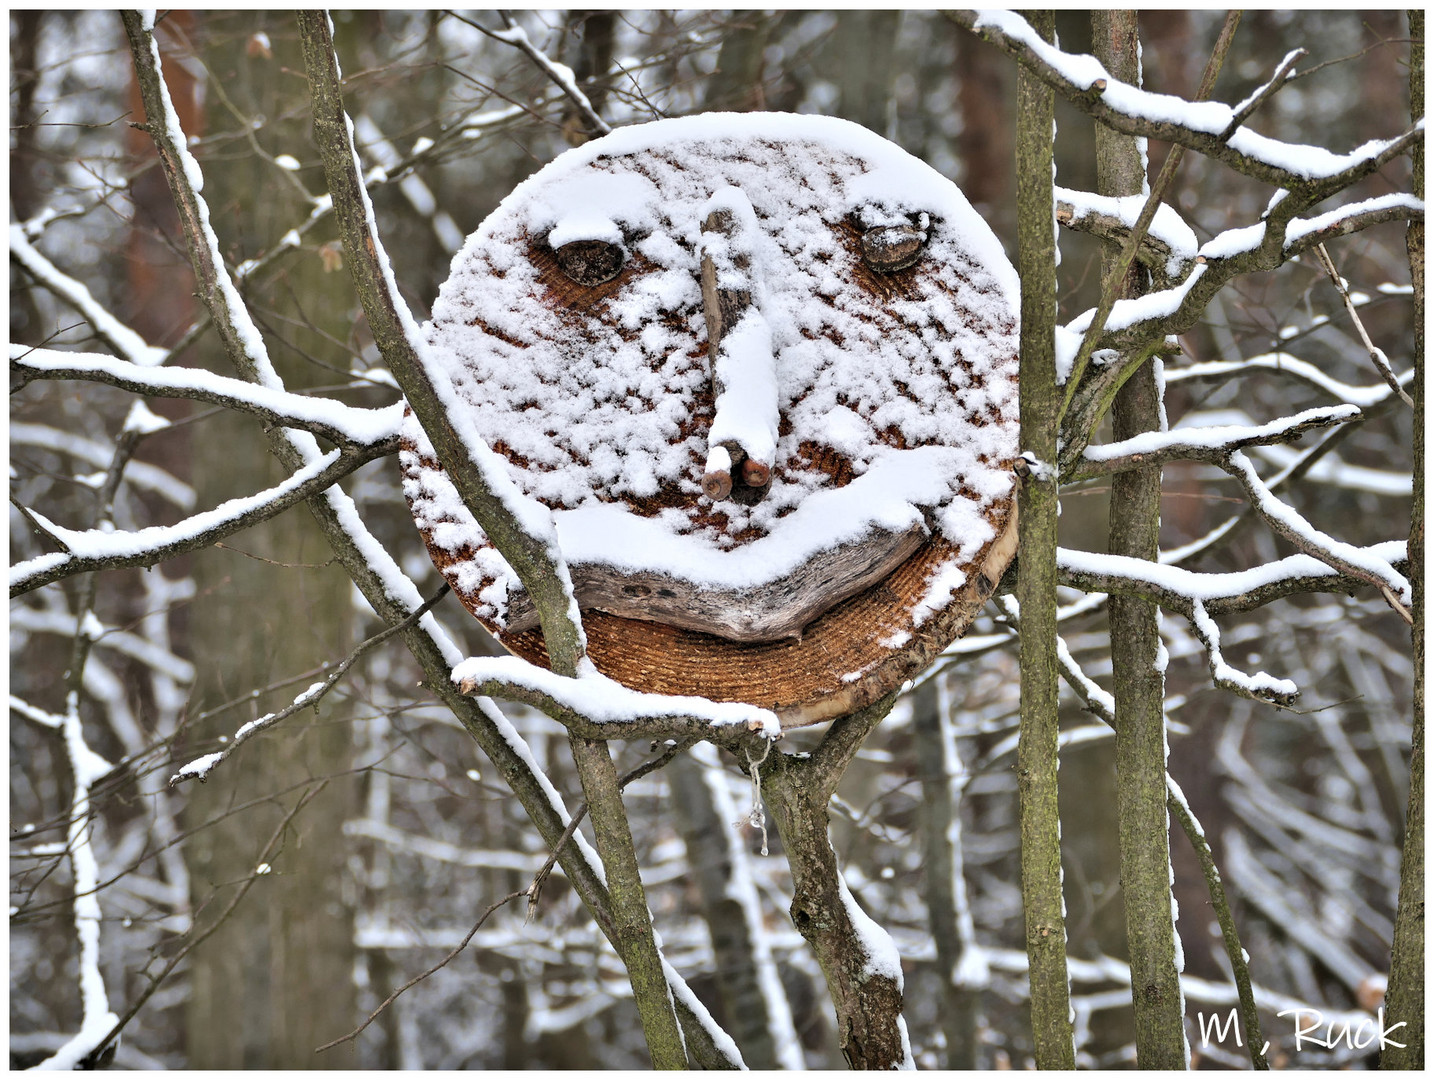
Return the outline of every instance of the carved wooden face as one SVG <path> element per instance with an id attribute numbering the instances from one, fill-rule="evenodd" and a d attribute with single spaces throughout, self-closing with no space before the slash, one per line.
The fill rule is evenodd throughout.
<path id="1" fill-rule="evenodd" d="M 846 121 L 807 116 L 714 114 L 631 127 L 566 153 L 517 188 L 458 253 L 427 328 L 431 353 L 523 491 L 552 508 L 587 627 L 590 654 L 601 670 L 634 688 L 774 706 L 789 724 L 809 723 L 879 698 L 946 646 L 986 599 L 1014 551 L 1012 463 L 1017 453 L 1017 280 L 997 241 L 952 183 L 886 141 Z M 403 457 L 406 495 L 434 559 L 467 607 L 515 653 L 544 662 L 534 611 L 511 571 L 466 512 L 415 425 Z"/>

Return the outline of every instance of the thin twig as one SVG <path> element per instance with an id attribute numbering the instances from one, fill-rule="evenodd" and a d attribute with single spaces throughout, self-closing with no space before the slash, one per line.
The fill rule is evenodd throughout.
<path id="1" fill-rule="evenodd" d="M 87 1056 L 86 1062 L 94 1062 L 109 1043 L 116 1039 L 122 1030 L 156 992 L 171 973 L 200 945 L 211 936 L 230 918 L 253 885 L 262 876 L 257 870 L 245 878 L 230 903 L 214 922 L 200 934 L 189 941 L 174 955 L 158 975 L 150 977 L 150 983 L 112 1028 Z M 328 781 L 324 780 L 310 788 L 278 824 L 260 853 L 259 864 L 272 862 L 272 853 L 295 818 L 327 785 Z"/>
<path id="2" fill-rule="evenodd" d="M 1261 87 L 1237 108 L 1230 122 L 1220 136 L 1222 140 L 1228 141 L 1239 127 L 1270 97 L 1282 87 L 1288 79 L 1294 64 L 1308 54 L 1307 50 L 1299 48 L 1288 53 L 1270 80 Z"/>
<path id="3" fill-rule="evenodd" d="M 414 625 L 448 593 L 450 587 L 445 583 L 434 596 L 401 622 L 391 625 L 360 644 L 334 667 L 323 681 L 312 686 L 285 708 L 243 725 L 222 751 L 190 763 L 169 779 L 171 789 L 190 779 L 205 780 L 211 771 L 246 743 L 260 734 L 270 730 L 293 715 L 307 708 L 317 708 L 318 703 L 330 692 L 357 661 L 385 641 Z"/>
<path id="4" fill-rule="evenodd" d="M 1337 270 L 1323 243 L 1316 245 L 1315 250 L 1322 265 L 1339 294 L 1376 369 L 1384 380 L 1405 404 L 1413 409 L 1415 401 L 1402 387 L 1385 354 L 1373 344 L 1352 300 L 1344 280 Z"/>
<path id="5" fill-rule="evenodd" d="M 528 906 L 524 922 L 531 922 L 536 913 L 542 890 L 556 863 L 559 855 L 574 833 L 587 813 L 587 802 L 582 802 L 576 809 L 569 824 L 553 847 L 549 856 L 525 892 L 528 897 Z M 642 764 L 619 779 L 619 788 L 622 789 L 635 780 L 667 765 L 678 754 L 690 748 L 699 741 L 696 737 L 675 742 L 658 757 Z"/>
<path id="6" fill-rule="evenodd" d="M 594 134 L 605 135 L 611 132 L 612 128 L 595 110 L 587 96 L 577 85 L 571 70 L 554 62 L 533 44 L 522 29 L 507 11 L 499 11 L 506 30 L 499 32 L 492 31 L 476 23 L 469 23 L 491 38 L 518 48 L 570 99 Z"/>
<path id="7" fill-rule="evenodd" d="M 549 857 L 527 888 L 511 893 L 489 906 L 459 944 L 440 961 L 426 971 L 414 977 L 395 990 L 354 1030 L 343 1036 L 317 1048 L 315 1053 L 319 1053 L 355 1038 L 401 995 L 448 964 L 464 950 L 487 919 L 501 907 L 517 899 L 526 897 L 528 902 L 525 923 L 533 918 L 542 888 L 556 863 L 559 854 L 575 832 L 587 813 L 587 803 L 578 806 L 564 832 L 554 846 Z M 698 740 L 692 739 L 668 747 L 660 756 L 644 763 L 623 776 L 619 781 L 620 788 L 666 765 L 678 754 L 690 748 Z"/>
<path id="8" fill-rule="evenodd" d="M 461 954 L 478 931 L 492 914 L 505 905 L 528 894 L 525 889 L 508 894 L 489 906 L 483 913 L 458 945 L 448 952 L 439 962 L 393 991 L 360 1025 L 349 1033 L 316 1048 L 316 1054 L 353 1040 L 364 1030 L 403 993 L 440 970 Z"/>

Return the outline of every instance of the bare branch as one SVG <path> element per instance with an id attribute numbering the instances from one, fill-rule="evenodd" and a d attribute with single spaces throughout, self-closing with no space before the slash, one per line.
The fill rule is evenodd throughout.
<path id="1" fill-rule="evenodd" d="M 361 643 L 328 672 L 325 678 L 307 688 L 289 706 L 243 725 L 220 752 L 208 755 L 187 764 L 170 778 L 169 784 L 171 788 L 191 779 L 206 780 L 210 772 L 243 745 L 258 735 L 275 727 L 293 715 L 307 708 L 317 708 L 319 701 L 328 694 L 359 659 L 383 642 L 413 626 L 448 593 L 449 588 L 445 583 L 434 596 L 401 622 L 390 626 Z"/>
<path id="2" fill-rule="evenodd" d="M 211 936 L 231 917 L 262 873 L 257 869 L 242 881 L 227 906 L 203 932 L 190 938 L 174 954 L 158 974 L 149 976 L 149 984 L 101 1040 L 89 1052 L 86 1059 L 91 1062 L 100 1055 L 106 1046 L 116 1039 L 124 1028 L 164 983 L 170 974 L 200 945 Z M 268 863 L 280 847 L 292 823 L 302 811 L 327 785 L 328 781 L 324 780 L 308 788 L 294 806 L 279 821 L 261 851 L 259 865 Z"/>
<path id="3" fill-rule="evenodd" d="M 437 963 L 420 974 L 415 976 L 396 989 L 357 1027 L 348 1033 L 316 1048 L 314 1052 L 318 1054 L 334 1047 L 353 1040 L 360 1034 L 400 996 L 409 989 L 428 978 L 446 966 L 466 949 L 471 940 L 492 914 L 510 902 L 527 896 L 527 890 L 519 890 L 509 894 L 491 904 L 480 916 L 462 940 Z"/>
<path id="4" fill-rule="evenodd" d="M 1323 243 L 1314 246 L 1320 261 L 1339 294 L 1376 369 L 1390 387 L 1407 406 L 1414 408 L 1414 400 L 1404 391 L 1390 365 L 1387 356 L 1373 344 L 1351 298 L 1344 280 L 1338 272 Z"/>

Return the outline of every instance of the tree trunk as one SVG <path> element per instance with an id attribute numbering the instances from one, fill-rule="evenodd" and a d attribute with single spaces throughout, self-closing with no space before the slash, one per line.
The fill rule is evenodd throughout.
<path id="1" fill-rule="evenodd" d="M 1022 883 L 1035 1057 L 1038 1068 L 1074 1068 L 1062 883 L 1057 769 L 1058 703 L 1058 666 L 1056 642 L 1057 422 L 1060 399 L 1055 373 L 1054 322 L 1056 313 L 1053 202 L 1053 93 L 1023 67 L 1018 73 L 1016 154 L 1019 264 L 1022 286 L 1020 413 L 1022 450 L 1034 461 L 1019 491 L 1020 563 L 1017 592 L 1021 610 L 1021 720 L 1017 762 L 1020 809 Z M 1053 12 L 1031 12 L 1031 25 L 1049 41 L 1054 34 Z"/>
<path id="2" fill-rule="evenodd" d="M 1415 298 L 1413 354 L 1416 374 L 1409 390 L 1415 403 L 1413 458 L 1413 514 L 1408 551 L 1413 600 L 1414 691 L 1409 796 L 1387 1000 L 1388 1023 L 1406 1023 L 1393 1037 L 1405 1046 L 1390 1045 L 1381 1055 L 1381 1068 L 1422 1070 L 1424 1066 L 1424 881 L 1425 877 L 1424 690 L 1424 495 L 1425 343 L 1424 222 L 1416 219 L 1408 228 L 1407 240 Z M 1424 11 L 1409 11 L 1411 114 L 1416 121 L 1424 116 Z M 1424 150 L 1421 142 L 1414 147 L 1413 191 L 1424 191 Z"/>
<path id="3" fill-rule="evenodd" d="M 190 1068 L 352 1068 L 356 1063 L 352 1043 L 316 1057 L 315 1048 L 352 1028 L 357 1020 L 352 913 L 342 894 L 347 855 L 341 827 L 357 808 L 354 778 L 336 776 L 305 809 L 257 888 L 194 956 L 187 1025 Z M 193 560 L 197 589 L 219 601 L 190 609 L 197 675 L 189 711 L 195 717 L 341 658 L 353 645 L 351 586 L 340 569 L 324 566 L 331 554 L 308 514 L 289 513 L 236 538 L 231 549 L 207 551 Z M 188 788 L 188 826 L 203 827 L 187 846 L 199 926 L 219 911 L 232 884 L 258 872 L 256 850 L 281 815 L 315 778 L 342 773 L 350 764 L 350 732 L 336 706 L 325 702 L 320 717 L 295 719 L 242 751 L 206 784 Z M 308 209 L 277 185 L 273 166 L 247 156 L 207 170 L 205 192 L 224 250 L 250 254 L 272 243 Z M 281 59 L 298 69 L 299 56 L 246 56 L 246 38 L 261 22 L 216 15 L 201 21 L 199 39 L 213 41 L 204 58 L 231 101 L 250 115 L 276 117 L 295 111 L 305 87 L 277 77 Z M 194 448 L 197 501 L 203 507 L 274 484 L 281 475 L 252 418 L 229 414 L 212 420 Z M 302 315 L 330 336 L 346 339 L 351 300 L 345 275 L 327 273 L 316 253 L 299 253 L 279 289 L 252 299 L 283 328 Z M 322 333 L 288 329 L 289 349 L 269 336 L 273 360 L 291 390 L 332 380 L 332 374 L 294 359 L 331 350 Z M 189 730 L 198 741 L 230 735 L 242 724 L 292 701 L 313 676 L 296 686 L 284 686 L 199 721 Z M 266 146 L 276 154 L 285 135 L 296 157 L 312 159 L 302 125 L 267 125 Z M 226 817 L 229 807 L 269 795 L 272 802 Z M 210 120 L 218 128 L 238 123 L 213 105 Z M 209 352 L 210 366 L 227 373 L 227 361 Z M 279 50 L 293 35 L 270 34 Z M 253 230 L 227 235 L 234 220 Z"/>
<path id="4" fill-rule="evenodd" d="M 858 123 L 879 134 L 887 134 L 894 72 L 893 55 L 901 14 L 899 10 L 846 10 L 838 13 L 833 42 L 838 68 L 835 75 L 839 91 L 835 114 Z"/>
<path id="5" fill-rule="evenodd" d="M 1164 678 L 1161 666 L 1157 605 L 1135 596 L 1110 596 L 1109 613 L 1116 712 L 1116 798 L 1119 821 L 1122 889 L 1130 963 L 1138 1061 L 1142 1068 L 1178 1069 L 1187 1067 L 1182 998 L 1175 958 L 1165 774 L 1166 748 L 1163 723 Z M 1155 561 L 1158 557 L 1161 468 L 1151 466 L 1116 474 L 1112 479 L 1109 550 L 1114 554 Z M 1140 195 L 1147 190 L 1145 166 L 1137 140 L 1096 124 L 1097 193 L 1108 196 Z M 1134 10 L 1101 10 L 1091 15 L 1095 54 L 1113 76 L 1134 86 L 1140 83 L 1139 44 Z M 1116 394 L 1112 412 L 1114 438 L 1118 440 L 1160 428 L 1160 403 L 1152 359 L 1137 369 Z M 1144 293 L 1145 272 L 1136 265 L 1117 286 L 1120 299 Z M 1102 259 L 1105 278 L 1114 272 L 1120 253 L 1107 247 Z"/>
<path id="6" fill-rule="evenodd" d="M 739 11 L 731 14 L 731 25 L 723 34 L 715 72 L 708 78 L 703 98 L 704 108 L 710 111 L 727 111 L 744 112 L 763 109 L 766 103 L 762 80 L 765 48 L 781 15 L 773 15 L 759 11 Z"/>
<path id="7" fill-rule="evenodd" d="M 889 695 L 874 705 L 834 721 L 818 750 L 805 758 L 772 749 L 760 767 L 763 794 L 773 814 L 791 870 L 795 895 L 789 910 L 795 926 L 811 947 L 824 973 L 836 1014 L 838 1043 L 851 1069 L 890 1069 L 910 1066 L 911 1055 L 902 1012 L 902 978 L 899 958 L 884 931 L 861 910 L 843 881 L 829 835 L 828 804 L 838 782 L 864 738 L 890 709 L 895 695 Z"/>

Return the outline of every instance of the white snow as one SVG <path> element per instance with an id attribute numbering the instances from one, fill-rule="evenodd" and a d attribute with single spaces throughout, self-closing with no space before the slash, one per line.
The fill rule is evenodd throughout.
<path id="1" fill-rule="evenodd" d="M 1407 193 L 1391 193 L 1342 206 L 1323 214 L 1310 218 L 1297 218 L 1292 220 L 1286 230 L 1286 247 L 1290 247 L 1307 235 L 1335 225 L 1341 221 L 1356 215 L 1394 208 L 1405 208 L 1422 215 L 1424 208 L 1424 201 Z"/>
<path id="2" fill-rule="evenodd" d="M 199 513 L 173 526 L 154 526 L 132 531 L 114 531 L 99 529 L 75 531 L 54 524 L 32 510 L 40 524 L 67 548 L 66 552 L 48 553 L 14 565 L 10 573 L 11 588 L 15 588 L 36 575 L 77 558 L 133 557 L 158 552 L 193 539 L 212 529 L 236 520 L 263 507 L 320 474 L 339 457 L 340 452 L 336 450 L 314 460 L 280 484 L 257 494 L 228 500 L 212 510 Z"/>
<path id="3" fill-rule="evenodd" d="M 225 756 L 223 752 L 217 752 L 204 755 L 182 766 L 170 779 L 171 784 L 186 778 L 192 777 L 203 779 Z"/>
<path id="4" fill-rule="evenodd" d="M 1288 579 L 1315 576 L 1333 576 L 1337 571 L 1309 555 L 1295 554 L 1245 570 L 1222 573 L 1202 573 L 1128 557 L 1063 548 L 1057 550 L 1057 567 L 1071 571 L 1116 576 L 1138 582 L 1146 582 L 1173 593 L 1206 603 L 1237 596 L 1261 587 Z M 1402 540 L 1394 540 L 1359 549 L 1368 559 L 1385 565 L 1406 557 L 1407 543 Z"/>
<path id="5" fill-rule="evenodd" d="M 900 990 L 904 984 L 900 955 L 889 934 L 866 913 L 857 902 L 842 878 L 839 874 L 837 880 L 841 898 L 851 921 L 855 939 L 865 958 L 863 970 L 868 974 L 883 976 L 893 980 Z"/>
<path id="6" fill-rule="evenodd" d="M 1019 14 L 1005 11 L 982 11 L 974 27 L 990 27 L 1023 44 L 1076 88 L 1086 90 L 1103 80 L 1102 101 L 1111 108 L 1127 116 L 1175 124 L 1210 135 L 1219 136 L 1235 118 L 1236 109 L 1218 102 L 1191 102 L 1178 97 L 1144 91 L 1113 78 L 1093 56 L 1069 54 L 1044 41 Z M 1333 176 L 1379 155 L 1393 140 L 1372 140 L 1346 154 L 1336 154 L 1317 146 L 1279 142 L 1241 125 L 1226 142 L 1230 147 L 1243 155 L 1306 180 Z"/>
<path id="7" fill-rule="evenodd" d="M 170 426 L 170 421 L 153 413 L 142 400 L 136 400 L 131 406 L 123 426 L 123 431 L 144 434 L 152 434 L 165 429 Z"/>
<path id="8" fill-rule="evenodd" d="M 12 363 L 37 371 L 71 371 L 96 377 L 107 376 L 141 388 L 152 388 L 157 395 L 201 392 L 218 402 L 259 406 L 282 420 L 291 419 L 299 424 L 324 425 L 357 445 L 371 445 L 396 436 L 403 412 L 402 402 L 380 409 L 355 408 L 329 398 L 304 396 L 191 367 L 148 368 L 103 354 L 26 348 L 12 343 L 10 350 Z M 154 431 L 168 424 L 145 410 L 150 425 L 139 430 Z"/>
<path id="9" fill-rule="evenodd" d="M 1128 455 L 1157 453 L 1170 447 L 1179 446 L 1216 450 L 1239 442 L 1275 436 L 1304 422 L 1336 423 L 1350 420 L 1360 415 L 1362 411 L 1354 404 L 1310 409 L 1288 418 L 1284 418 L 1261 425 L 1203 425 L 1196 427 L 1180 427 L 1173 431 L 1149 431 L 1122 441 L 1088 447 L 1082 455 L 1089 461 L 1104 461 Z"/>
<path id="10" fill-rule="evenodd" d="M 76 308 L 91 326 L 125 358 L 135 364 L 149 366 L 161 364 L 168 354 L 168 350 L 148 345 L 140 335 L 116 319 L 95 300 L 86 286 L 61 272 L 30 243 L 22 226 L 11 224 L 9 232 L 10 256 L 55 294 Z M 15 346 L 12 345 L 11 356 L 15 356 Z"/>
<path id="11" fill-rule="evenodd" d="M 714 702 L 694 696 L 650 694 L 632 690 L 603 675 L 587 662 L 578 678 L 567 678 L 513 656 L 470 657 L 453 667 L 451 677 L 456 686 L 470 679 L 480 684 L 490 680 L 528 689 L 543 695 L 597 723 L 625 723 L 644 718 L 683 715 L 699 718 L 714 726 L 742 725 L 772 738 L 780 737 L 781 727 L 775 714 L 769 710 L 734 702 Z"/>
<path id="12" fill-rule="evenodd" d="M 1178 310 L 1185 297 L 1204 273 L 1207 267 L 1203 264 L 1197 264 L 1183 281 L 1169 288 L 1152 292 L 1136 298 L 1116 300 L 1105 323 L 1106 332 L 1112 332 L 1122 330 L 1141 322 L 1165 318 Z M 1096 309 L 1092 308 L 1073 319 L 1066 325 L 1070 331 L 1083 334 L 1091 325 Z"/>
<path id="13" fill-rule="evenodd" d="M 1111 197 L 1057 186 L 1055 192 L 1056 200 L 1071 205 L 1073 222 L 1090 215 L 1097 214 L 1119 220 L 1127 229 L 1133 229 L 1147 200 L 1145 195 Z M 1174 208 L 1162 202 L 1158 207 L 1148 228 L 1147 235 L 1166 244 L 1171 253 L 1167 261 L 1167 273 L 1173 276 L 1194 259 L 1200 246 L 1195 233 Z"/>
<path id="14" fill-rule="evenodd" d="M 555 510 L 557 542 L 565 561 L 661 570 L 702 587 L 771 582 L 803 559 L 878 528 L 906 529 L 921 520 L 969 556 L 991 538 L 983 513 L 1010 496 L 1017 421 L 1018 281 L 996 238 L 953 185 L 920 161 L 859 126 L 825 116 L 707 114 L 628 127 L 569 151 L 515 189 L 457 255 L 427 331 L 431 367 L 453 383 L 450 413 L 471 426 L 466 441 L 496 445 L 503 455 L 491 463 L 520 493 Z M 718 363 L 733 365 L 726 383 L 740 395 L 714 404 L 699 277 L 705 215 L 719 205 L 735 210 L 750 233 L 752 306 L 725 338 Z M 502 620 L 505 596 L 518 584 L 442 475 L 405 454 L 405 493 L 421 526 L 443 548 L 464 556 L 448 573 L 484 595 L 483 616 Z M 589 312 L 579 317 L 548 301 L 548 279 L 531 254 L 576 239 L 602 239 L 622 246 L 630 265 Z M 923 260 L 906 291 L 879 300 L 856 280 L 862 257 L 848 221 L 923 221 L 928 235 Z M 755 506 L 707 500 L 700 485 L 712 442 L 727 435 L 773 467 L 771 488 Z M 855 475 L 845 491 L 829 475 L 804 463 L 812 448 L 844 457 Z M 409 428 L 418 451 L 427 443 Z"/>

